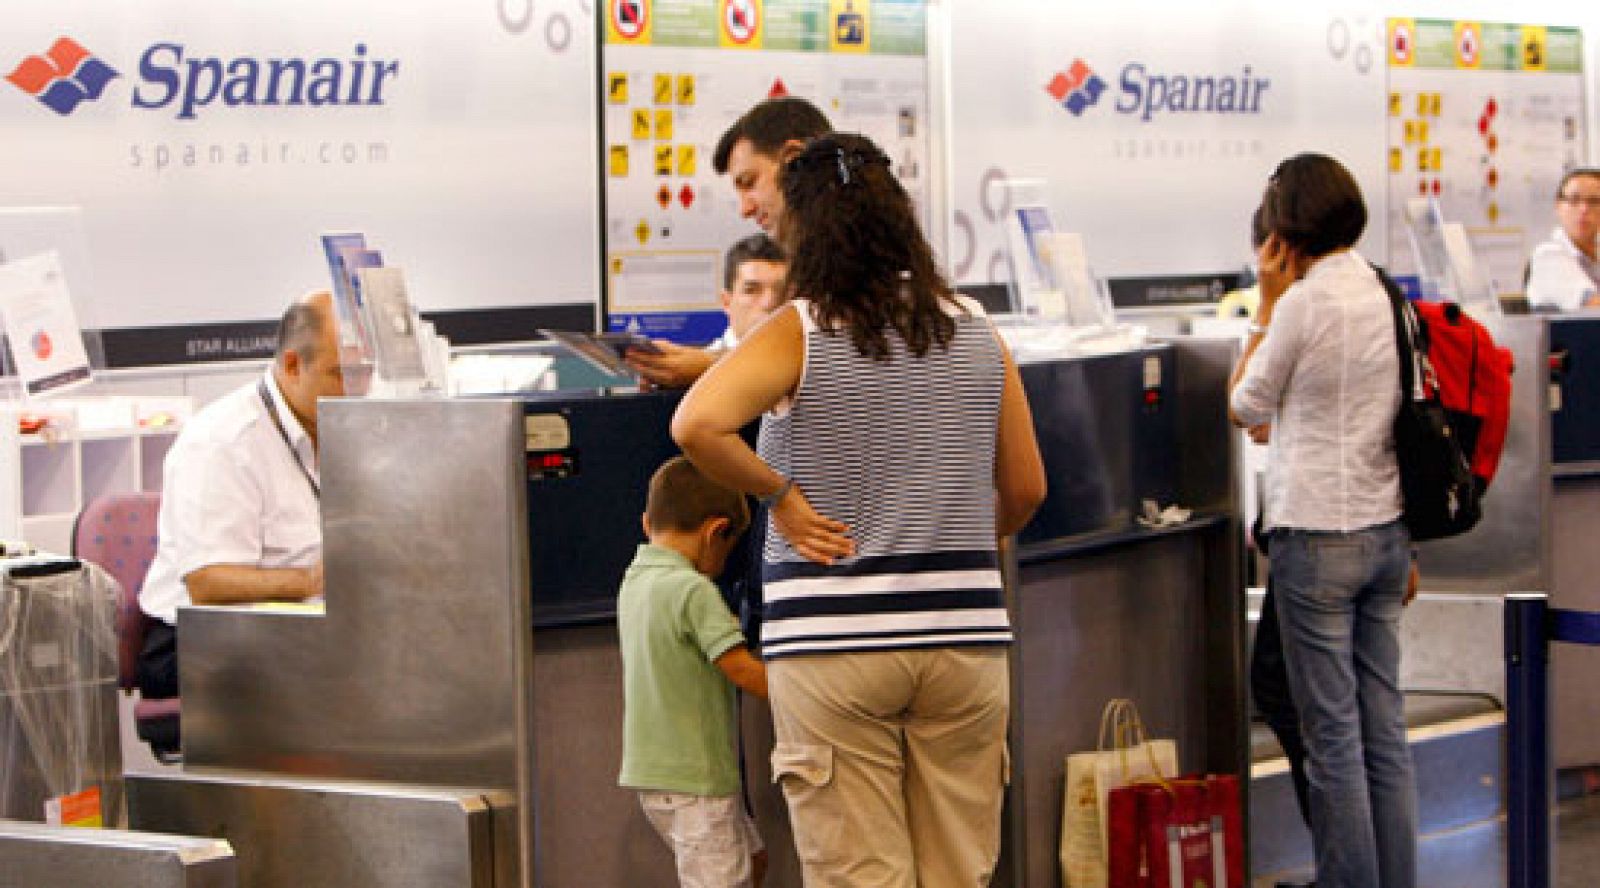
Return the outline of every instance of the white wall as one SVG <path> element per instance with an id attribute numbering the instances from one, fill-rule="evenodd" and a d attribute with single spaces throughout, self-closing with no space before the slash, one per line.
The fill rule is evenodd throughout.
<path id="1" fill-rule="evenodd" d="M 1468 19 L 1583 26 L 1590 61 L 1600 49 L 1600 7 L 1578 13 L 1576 4 L 1535 0 L 1525 4 L 1423 2 L 1404 8 L 1372 3 L 1306 2 L 1292 5 L 1243 0 L 1199 4 L 1137 0 L 1111 5 L 1068 4 L 1049 0 L 1009 0 L 999 3 L 947 0 L 939 5 L 948 24 L 949 193 L 953 216 L 946 253 L 962 283 L 1005 279 L 1001 177 L 1046 179 L 1047 199 L 1064 228 L 1083 232 L 1095 272 L 1103 276 L 1220 272 L 1240 268 L 1248 258 L 1247 223 L 1268 174 L 1279 159 L 1309 149 L 1339 156 L 1363 184 L 1373 221 L 1361 247 L 1382 262 L 1387 251 L 1386 15 Z M 1117 114 L 1117 103 L 1132 104 L 1119 79 L 1131 64 L 1150 74 L 1244 78 L 1270 80 L 1253 113 Z M 1044 86 L 1080 58 L 1106 82 L 1099 102 L 1075 116 L 1055 103 Z M 1592 100 L 1588 108 L 1589 156 L 1593 160 L 1599 125 Z M 1597 83 L 1592 63 L 1585 79 L 1590 97 Z"/>
<path id="2" fill-rule="evenodd" d="M 132 0 L 109 7 L 91 0 L 62 0 L 13 8 L 0 38 L 1 69 L 69 35 L 119 69 L 105 96 L 59 117 L 8 83 L 0 83 L 0 203 L 82 205 L 100 291 L 84 322 L 107 327 L 273 318 L 291 295 L 327 280 L 314 235 L 335 228 L 363 228 L 410 276 L 413 296 L 425 310 L 558 303 L 595 298 L 597 206 L 594 136 L 593 0 L 461 4 L 440 0 L 404 4 L 283 0 L 268 8 L 242 0 Z M 1246 261 L 1242 227 L 1270 164 L 1291 151 L 1313 148 L 1341 155 L 1376 193 L 1382 170 L 1383 18 L 1393 14 L 1578 25 L 1586 30 L 1589 158 L 1598 161 L 1600 5 L 1556 1 L 1418 0 L 1414 3 L 1127 0 L 1113 5 L 1059 0 L 931 0 L 939 33 L 930 37 L 949 136 L 934 148 L 948 183 L 938 194 L 954 224 L 932 230 L 963 281 L 988 280 L 1000 239 L 985 173 L 1047 177 L 1064 224 L 1084 231 L 1097 274 L 1116 275 L 1228 270 Z M 141 54 L 163 41 L 183 44 L 190 56 L 345 58 L 360 41 L 372 58 L 399 58 L 402 66 L 384 106 L 367 108 L 202 107 L 192 119 L 132 105 Z M 1111 81 L 1129 60 L 1172 73 L 1252 72 L 1273 81 L 1257 117 L 1175 119 L 1159 126 L 1102 114 L 1074 119 L 1043 94 L 1048 77 L 1081 56 Z M 184 148 L 264 143 L 276 151 L 287 142 L 298 164 L 183 163 Z M 388 144 L 384 162 L 320 164 L 309 158 L 322 143 Z M 1206 153 L 1154 163 L 1142 153 L 1181 150 Z M 154 169 L 155 149 L 168 148 L 168 167 Z"/>
<path id="3" fill-rule="evenodd" d="M 99 289 L 85 313 L 86 325 L 117 328 L 276 318 L 290 298 L 329 280 L 316 235 L 326 230 L 359 229 L 406 273 L 419 306 L 433 310 L 593 301 L 598 262 L 592 6 L 588 0 L 492 3 L 281 0 L 267 4 L 238 0 L 59 0 L 8 4 L 0 41 L 0 68 L 6 72 L 67 36 L 117 72 L 98 97 L 59 115 L 12 84 L 0 82 L 0 205 L 81 205 Z M 337 101 L 318 105 L 310 88 L 294 102 L 285 88 L 271 104 L 268 71 L 272 60 L 291 60 L 339 71 Z M 389 66 L 373 102 L 380 64 Z"/>

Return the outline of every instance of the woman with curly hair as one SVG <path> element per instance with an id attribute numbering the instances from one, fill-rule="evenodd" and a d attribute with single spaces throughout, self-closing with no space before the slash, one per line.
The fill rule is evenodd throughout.
<path id="1" fill-rule="evenodd" d="M 784 213 L 777 234 L 790 256 L 790 303 L 770 317 L 689 391 L 672 422 L 675 439 L 706 475 L 769 504 L 762 634 L 777 738 L 771 764 L 786 794 L 807 886 L 986 885 L 998 856 L 1009 706 L 1006 649 L 1012 638 L 1003 596 L 997 540 L 1021 529 L 1045 495 L 1045 479 L 1023 386 L 1008 353 L 977 303 L 955 294 L 940 274 L 887 157 L 864 136 L 836 134 L 813 139 L 783 170 Z M 759 416 L 763 422 L 757 451 L 744 444 L 738 430 Z"/>

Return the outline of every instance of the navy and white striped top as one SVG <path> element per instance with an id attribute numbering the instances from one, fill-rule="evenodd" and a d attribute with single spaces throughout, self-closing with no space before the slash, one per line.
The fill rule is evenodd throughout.
<path id="1" fill-rule="evenodd" d="M 794 300 L 805 331 L 805 362 L 801 381 L 787 410 L 763 417 L 757 451 L 774 469 L 794 480 L 819 513 L 849 524 L 858 554 L 828 567 L 804 559 L 769 522 L 764 554 L 762 652 L 769 659 L 798 654 L 1010 643 L 1011 638 L 996 550 L 995 456 L 1004 368 L 994 331 L 979 305 L 961 296 L 955 335 L 946 350 L 936 346 L 916 359 L 892 333 L 890 360 L 881 363 L 858 353 L 847 332 L 829 333 L 818 328 L 807 300 Z"/>

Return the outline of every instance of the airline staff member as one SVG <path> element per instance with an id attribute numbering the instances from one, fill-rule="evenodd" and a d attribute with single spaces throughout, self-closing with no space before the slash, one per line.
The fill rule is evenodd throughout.
<path id="1" fill-rule="evenodd" d="M 1562 178 L 1556 197 L 1556 211 L 1560 225 L 1553 230 L 1550 239 L 1536 247 L 1530 260 L 1526 293 L 1530 306 L 1570 310 L 1600 307 L 1600 263 L 1597 259 L 1597 240 L 1600 236 L 1600 167 L 1570 169 Z"/>
<path id="2" fill-rule="evenodd" d="M 728 318 L 728 326 L 723 336 L 709 346 L 712 351 L 727 351 L 732 349 L 784 302 L 787 261 L 782 249 L 766 233 L 758 233 L 737 241 L 725 254 L 723 286 L 720 296 L 723 309 Z"/>
<path id="3" fill-rule="evenodd" d="M 158 622 L 147 633 L 138 669 L 141 692 L 151 700 L 179 694 L 175 624 L 177 606 L 191 603 L 217 605 L 306 600 L 323 594 L 323 579 L 317 451 L 317 404 L 319 397 L 343 395 L 344 383 L 330 293 L 319 292 L 294 303 L 281 318 L 276 360 L 263 376 L 206 406 L 186 424 L 165 460 L 164 488 L 158 526 L 158 551 L 140 594 L 140 607 Z"/>

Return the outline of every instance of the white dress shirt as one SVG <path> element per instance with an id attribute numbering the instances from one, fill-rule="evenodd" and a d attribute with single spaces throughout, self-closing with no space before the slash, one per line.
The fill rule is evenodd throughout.
<path id="1" fill-rule="evenodd" d="M 162 499 L 158 527 L 158 550 L 140 594 L 141 609 L 153 617 L 175 625 L 177 606 L 192 603 L 184 578 L 202 567 L 224 564 L 274 568 L 314 566 L 321 558 L 320 502 L 311 482 L 318 477 L 313 441 L 284 402 L 269 370 L 265 375 L 265 385 L 284 430 L 281 434 L 270 418 L 258 382 L 252 382 L 208 405 L 187 422 L 165 459 Z"/>
<path id="2" fill-rule="evenodd" d="M 1531 307 L 1553 307 L 1564 311 L 1573 311 L 1583 307 L 1584 300 L 1600 291 L 1600 263 L 1590 259 L 1579 250 L 1563 228 L 1559 226 L 1554 229 L 1550 238 L 1537 246 L 1530 257 L 1528 282 L 1524 292 Z"/>
<path id="3" fill-rule="evenodd" d="M 1347 532 L 1386 523 L 1400 516 L 1401 504 L 1392 428 L 1400 400 L 1399 369 L 1391 303 L 1374 270 L 1353 249 L 1324 256 L 1279 298 L 1264 337 L 1230 396 L 1234 414 L 1248 426 L 1272 423 L 1267 466 L 1264 526 Z"/>

